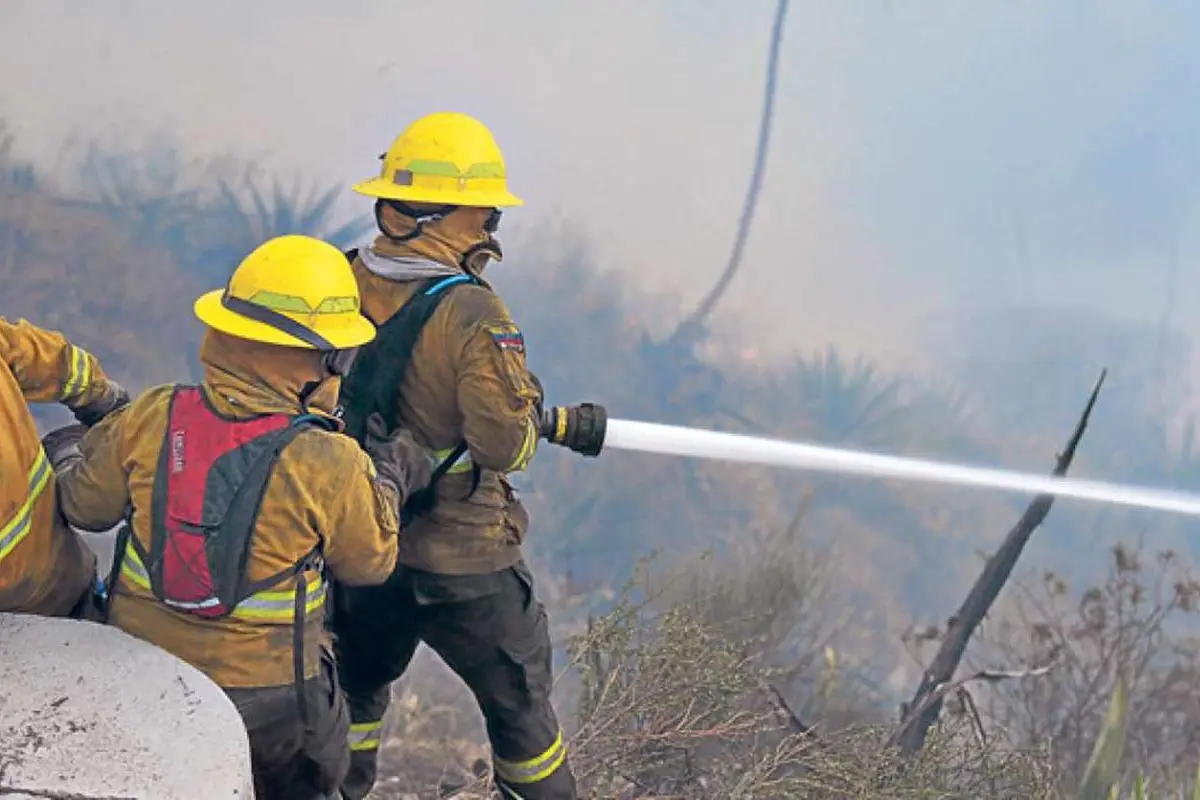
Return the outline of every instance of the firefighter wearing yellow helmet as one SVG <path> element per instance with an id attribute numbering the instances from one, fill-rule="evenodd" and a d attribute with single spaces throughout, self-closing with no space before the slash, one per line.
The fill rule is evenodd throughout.
<path id="1" fill-rule="evenodd" d="M 194 312 L 207 327 L 199 355 L 206 368 L 201 384 L 152 387 L 74 442 L 62 441 L 53 457 L 59 467 L 62 512 L 75 526 L 99 531 L 123 522 L 109 579 L 108 615 L 112 624 L 193 664 L 226 690 L 241 712 L 249 734 L 258 798 L 323 798 L 336 791 L 349 766 L 347 708 L 337 686 L 325 622 L 326 574 L 349 586 L 381 583 L 395 568 L 400 507 L 409 493 L 429 480 L 429 455 L 405 435 L 368 439 L 368 452 L 337 432 L 341 424 L 334 414 L 340 378 L 355 348 L 375 338 L 375 328 L 361 315 L 358 287 L 341 252 L 324 242 L 300 235 L 270 239 L 247 256 L 225 286 L 197 299 Z"/>
<path id="2" fill-rule="evenodd" d="M 379 338 L 364 350 L 344 384 L 342 396 L 348 433 L 362 440 L 365 418 L 382 414 L 389 430 L 406 429 L 437 455 L 431 485 L 408 501 L 396 572 L 384 586 L 337 591 L 334 627 L 341 680 L 350 702 L 352 767 L 341 792 L 351 800 L 366 797 L 374 782 L 381 729 L 391 683 L 402 675 L 423 640 L 470 686 L 487 721 L 496 783 L 507 797 L 572 799 L 577 795 L 562 732 L 551 704 L 552 654 L 546 615 L 521 552 L 529 518 L 508 477 L 530 464 L 543 428 L 542 387 L 527 367 L 524 337 L 506 306 L 481 275 L 489 260 L 503 257 L 495 236 L 502 209 L 524 203 L 508 189 L 505 160 L 490 131 L 480 121 L 461 113 L 435 113 L 411 123 L 382 157 L 381 174 L 353 186 L 357 193 L 374 198 L 378 233 L 372 244 L 349 253 L 368 317 L 379 327 Z"/>

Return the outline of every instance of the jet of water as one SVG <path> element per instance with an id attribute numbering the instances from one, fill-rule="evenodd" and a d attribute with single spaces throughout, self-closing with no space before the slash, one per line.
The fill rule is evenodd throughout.
<path id="1" fill-rule="evenodd" d="M 1069 478 L 887 455 L 744 435 L 644 422 L 609 418 L 603 448 L 739 462 L 806 470 L 994 489 L 1038 495 L 1046 494 L 1200 516 L 1200 495 L 1181 491 Z"/>

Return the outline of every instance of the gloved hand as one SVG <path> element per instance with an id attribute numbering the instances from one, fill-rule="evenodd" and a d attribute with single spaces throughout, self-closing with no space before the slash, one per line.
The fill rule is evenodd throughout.
<path id="1" fill-rule="evenodd" d="M 82 458 L 78 445 L 88 428 L 83 424 L 78 423 L 59 428 L 49 432 L 42 438 L 41 443 L 50 461 L 52 468 L 56 471 L 65 466 L 70 462 Z"/>
<path id="2" fill-rule="evenodd" d="M 535 407 L 536 419 L 540 420 L 543 416 L 544 412 L 544 405 L 545 395 L 543 385 L 534 373 L 529 372 L 529 377 L 536 388 L 538 393 L 538 398 L 535 403 Z"/>
<path id="3" fill-rule="evenodd" d="M 374 463 L 380 479 L 395 487 L 399 496 L 399 503 L 402 507 L 409 496 L 428 485 L 431 477 L 433 457 L 429 450 L 416 443 L 409 431 L 401 428 L 388 437 L 385 423 L 381 415 L 376 412 L 367 418 L 367 428 L 364 446 Z"/>
<path id="4" fill-rule="evenodd" d="M 73 411 L 75 417 L 79 422 L 88 427 L 93 426 L 109 414 L 129 404 L 131 399 L 129 393 L 118 383 L 110 380 L 103 396 L 87 405 L 76 407 Z"/>

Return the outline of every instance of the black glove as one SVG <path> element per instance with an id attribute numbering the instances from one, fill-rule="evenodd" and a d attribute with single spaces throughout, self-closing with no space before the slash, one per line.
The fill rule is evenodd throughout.
<path id="1" fill-rule="evenodd" d="M 583 403 L 578 405 L 565 407 L 557 406 L 545 409 L 540 416 L 540 435 L 551 443 L 566 447 L 587 457 L 596 457 L 601 451 L 605 439 L 607 417 L 605 407 L 589 403 Z"/>
<path id="2" fill-rule="evenodd" d="M 540 420 L 543 416 L 544 412 L 544 389 L 542 384 L 535 374 L 529 371 L 529 377 L 538 392 L 538 397 L 535 403 L 535 408 L 536 418 Z"/>
<path id="3" fill-rule="evenodd" d="M 397 490 L 401 507 L 411 494 L 425 487 L 430 482 L 432 467 L 432 453 L 415 442 L 410 431 L 399 429 L 387 437 L 386 424 L 380 414 L 374 413 L 368 417 L 364 447 L 373 460 L 380 480 L 389 483 Z"/>
<path id="4" fill-rule="evenodd" d="M 106 416 L 130 403 L 130 394 L 120 384 L 110 380 L 103 396 L 87 405 L 74 408 L 73 412 L 76 419 L 85 426 L 90 427 L 96 424 Z"/>
<path id="5" fill-rule="evenodd" d="M 52 468 L 56 471 L 70 462 L 82 458 L 79 448 L 79 443 L 88 429 L 86 425 L 77 423 L 59 428 L 49 432 L 42 438 L 41 443 L 50 461 Z"/>

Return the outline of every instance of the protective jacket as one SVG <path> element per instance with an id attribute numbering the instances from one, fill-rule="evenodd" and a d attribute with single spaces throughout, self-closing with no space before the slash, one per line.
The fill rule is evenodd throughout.
<path id="1" fill-rule="evenodd" d="M 147 390 L 128 407 L 93 427 L 79 444 L 83 459 L 67 467 L 60 478 L 63 514 L 83 528 L 106 528 L 127 516 L 134 544 L 125 551 L 110 607 L 110 623 L 161 647 L 199 668 L 224 688 L 282 686 L 295 680 L 293 623 L 299 579 L 303 578 L 303 678 L 318 674 L 320 645 L 329 646 L 325 625 L 325 585 L 319 560 L 293 575 L 288 571 L 316 552 L 339 583 L 352 586 L 383 582 L 395 566 L 397 529 L 396 496 L 390 487 L 375 482 L 374 465 L 349 437 L 318 427 L 303 427 L 278 454 L 261 498 L 245 573 L 249 586 L 262 586 L 225 617 L 209 618 L 159 602 L 152 589 L 153 568 L 148 570 L 142 555 L 153 551 L 155 529 L 161 532 L 167 507 L 155 487 L 163 485 L 162 470 L 181 471 L 187 457 L 176 441 L 163 443 L 178 387 L 162 386 Z M 200 389 L 209 411 L 228 421 L 269 420 L 268 415 L 320 414 L 331 422 L 338 382 L 329 378 L 302 403 L 301 394 L 307 379 L 320 380 L 318 357 L 315 352 L 253 343 L 208 331 L 200 354 L 207 368 Z M 271 424 L 243 426 L 242 445 L 270 433 Z M 219 489 L 210 478 L 205 488 L 204 503 Z M 184 514 L 187 498 L 170 513 Z"/>
<path id="2" fill-rule="evenodd" d="M 525 468 L 535 452 L 538 440 L 537 405 L 540 393 L 527 368 L 523 337 L 502 300 L 480 279 L 450 287 L 416 341 L 407 371 L 395 393 L 396 417 L 400 425 L 412 431 L 416 440 L 444 459 L 462 441 L 468 449 L 437 484 L 434 508 L 410 521 L 400 541 L 399 562 L 415 568 L 446 575 L 491 573 L 509 568 L 522 559 L 520 550 L 528 525 L 528 516 L 506 476 Z M 425 236 L 410 243 L 396 243 L 382 236 L 354 259 L 353 267 L 361 291 L 363 312 L 380 327 L 432 278 L 462 275 L 461 271 L 424 255 Z"/>
<path id="3" fill-rule="evenodd" d="M 90 404 L 105 395 L 109 383 L 96 358 L 57 332 L 42 330 L 21 319 L 13 324 L 0 316 L 0 610 L 66 615 L 86 591 L 94 574 L 94 556 L 55 512 L 55 478 L 40 442 L 36 425 L 26 403 L 58 401 L 73 409 Z"/>

